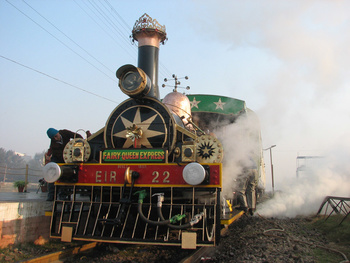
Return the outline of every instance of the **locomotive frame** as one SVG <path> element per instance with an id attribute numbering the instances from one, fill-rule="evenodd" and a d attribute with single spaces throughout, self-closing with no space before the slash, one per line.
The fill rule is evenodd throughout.
<path id="1" fill-rule="evenodd" d="M 199 246 L 214 246 L 219 243 L 221 226 L 231 223 L 244 212 L 231 209 L 232 199 L 222 202 L 223 179 L 223 146 L 218 138 L 205 130 L 215 126 L 234 122 L 236 118 L 247 111 L 244 101 L 211 95 L 181 95 L 176 89 L 160 101 L 158 93 L 158 54 L 159 44 L 166 41 L 165 27 L 160 25 L 145 13 L 134 25 L 132 36 L 139 44 L 139 56 L 138 67 L 131 65 L 125 65 L 119 68 L 116 73 L 121 90 L 130 97 L 116 107 L 110 115 L 104 128 L 85 139 L 73 139 L 64 150 L 65 164 L 48 163 L 44 168 L 45 180 L 49 182 L 55 182 L 55 194 L 52 211 L 50 237 L 69 242 L 76 240 L 118 243 L 180 246 L 186 249 L 193 249 Z M 218 104 L 206 105 L 199 110 L 198 103 L 213 100 L 218 99 Z M 230 212 L 224 212 L 224 208 L 228 208 Z M 225 112 L 222 108 L 226 102 Z"/>

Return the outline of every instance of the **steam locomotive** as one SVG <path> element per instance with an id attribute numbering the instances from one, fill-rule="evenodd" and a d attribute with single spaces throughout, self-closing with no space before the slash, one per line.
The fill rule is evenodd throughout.
<path id="1" fill-rule="evenodd" d="M 53 203 L 50 236 L 68 242 L 75 240 L 138 244 L 168 245 L 191 249 L 200 246 L 214 246 L 219 243 L 221 227 L 229 224 L 243 213 L 233 209 L 233 184 L 223 182 L 223 163 L 231 161 L 224 159 L 224 146 L 216 133 L 221 134 L 230 125 L 235 125 L 237 118 L 250 115 L 244 101 L 222 96 L 197 94 L 185 95 L 177 91 L 178 79 L 174 74 L 175 89 L 161 100 L 159 96 L 158 79 L 158 67 L 159 45 L 164 43 L 167 39 L 165 28 L 146 14 L 134 23 L 131 39 L 138 42 L 138 66 L 126 65 L 119 68 L 116 73 L 121 91 L 130 97 L 118 105 L 111 113 L 104 128 L 86 138 L 75 138 L 66 145 L 63 154 L 65 163 L 49 163 L 44 167 L 45 181 L 55 182 L 55 197 Z M 254 158 L 259 174 L 263 174 L 260 134 L 258 130 L 251 137 L 255 138 L 254 146 L 257 150 Z"/>

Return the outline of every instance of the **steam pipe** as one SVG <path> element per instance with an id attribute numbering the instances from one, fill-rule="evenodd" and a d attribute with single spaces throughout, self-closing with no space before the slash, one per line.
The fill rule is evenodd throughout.
<path id="1" fill-rule="evenodd" d="M 146 195 L 146 191 L 144 190 L 141 191 L 137 191 L 134 195 L 139 194 L 138 207 L 138 212 L 142 220 L 143 220 L 147 223 L 154 225 L 168 225 L 174 222 L 182 220 L 185 216 L 186 215 L 177 215 L 168 220 L 156 221 L 151 220 L 144 216 L 142 209 L 143 199 L 144 199 Z"/>
<path id="2" fill-rule="evenodd" d="M 194 216 L 188 223 L 181 225 L 176 225 L 170 224 L 166 225 L 170 228 L 177 229 L 186 229 L 191 227 L 199 222 L 202 218 L 204 214 L 202 211 L 201 213 Z M 162 221 L 166 220 L 163 215 L 160 207 L 157 208 L 158 214 Z"/>
<path id="3" fill-rule="evenodd" d="M 194 216 L 188 223 L 181 225 L 176 225 L 170 224 L 166 225 L 170 228 L 177 229 L 186 229 L 191 227 L 199 222 L 202 218 L 204 214 L 202 211 L 201 213 Z M 160 193 L 159 194 L 155 194 L 152 196 L 157 195 L 158 197 L 157 207 L 158 215 L 162 221 L 167 221 L 164 217 L 161 210 L 162 206 L 162 202 L 164 201 L 164 194 Z"/>
<path id="4" fill-rule="evenodd" d="M 170 225 L 171 223 L 172 222 L 181 220 L 185 215 L 177 215 L 170 219 L 166 220 L 158 221 L 154 221 L 147 218 L 145 216 L 143 213 L 142 208 L 142 202 L 140 203 L 139 201 L 138 206 L 138 212 L 142 220 L 143 220 L 147 223 L 154 225 Z"/>

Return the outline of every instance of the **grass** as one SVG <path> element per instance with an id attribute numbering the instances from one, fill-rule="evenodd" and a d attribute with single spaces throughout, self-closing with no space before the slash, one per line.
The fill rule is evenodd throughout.
<path id="1" fill-rule="evenodd" d="M 328 248 L 337 250 L 343 253 L 350 259 L 350 218 L 348 218 L 340 224 L 339 224 L 344 217 L 344 215 L 336 215 L 330 217 L 326 220 L 326 216 L 321 216 L 315 217 L 312 221 L 308 223 L 308 227 L 316 229 L 320 232 L 324 234 L 328 241 L 329 241 Z M 334 262 L 339 262 L 345 259 L 338 253 L 329 251 L 325 249 L 319 248 L 315 248 L 314 251 L 315 255 L 321 263 L 325 262 L 329 263 Z"/>

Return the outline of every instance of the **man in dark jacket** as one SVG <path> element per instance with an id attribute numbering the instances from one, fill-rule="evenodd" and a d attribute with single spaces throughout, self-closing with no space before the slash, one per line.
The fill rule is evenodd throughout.
<path id="1" fill-rule="evenodd" d="M 48 150 L 45 154 L 45 163 L 52 162 L 60 163 L 64 163 L 63 155 L 63 151 L 66 145 L 71 139 L 76 138 L 82 138 L 82 136 L 78 134 L 71 131 L 65 129 L 61 130 L 57 130 L 53 128 L 49 128 L 47 131 L 47 135 L 51 140 L 50 146 Z M 54 183 L 49 183 L 48 186 L 48 196 L 47 201 L 53 201 L 54 199 Z"/>
<path id="2" fill-rule="evenodd" d="M 50 146 L 48 150 L 45 154 L 45 158 L 46 162 L 50 162 L 62 163 L 64 162 L 63 155 L 63 151 L 66 145 L 71 139 L 76 138 L 82 138 L 82 136 L 78 134 L 71 131 L 65 129 L 61 130 L 57 130 L 53 128 L 49 128 L 47 131 L 47 135 L 51 140 Z"/>

